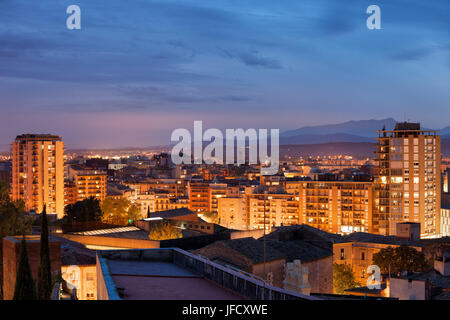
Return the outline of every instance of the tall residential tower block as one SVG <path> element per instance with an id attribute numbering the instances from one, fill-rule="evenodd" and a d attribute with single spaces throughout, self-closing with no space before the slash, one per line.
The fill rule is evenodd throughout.
<path id="1" fill-rule="evenodd" d="M 44 134 L 25 134 L 16 137 L 15 141 L 12 144 L 12 178 L 11 195 L 13 200 L 23 200 L 27 210 L 34 210 L 38 213 L 42 212 L 44 205 L 46 206 L 47 213 L 56 213 L 60 219 L 64 216 L 64 144 L 59 136 Z"/>
<path id="2" fill-rule="evenodd" d="M 397 123 L 394 130 L 390 131 L 384 130 L 379 131 L 377 147 L 377 157 L 379 173 L 376 178 L 376 200 L 374 216 L 374 228 L 375 233 L 390 235 L 396 235 L 396 223 L 401 222 L 420 222 L 423 237 L 437 236 L 440 232 L 441 179 L 440 166 L 441 155 L 440 144 L 440 137 L 437 131 L 421 130 L 419 123 Z"/>

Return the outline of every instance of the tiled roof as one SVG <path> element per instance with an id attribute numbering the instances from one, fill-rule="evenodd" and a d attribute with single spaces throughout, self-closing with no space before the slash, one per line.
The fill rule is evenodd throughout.
<path id="1" fill-rule="evenodd" d="M 220 241 L 221 244 L 243 255 L 255 263 L 260 263 L 264 262 L 264 245 L 263 241 L 260 241 L 250 237 L 250 238 L 235 239 L 231 240 Z M 284 259 L 284 255 L 280 252 L 266 245 L 266 261 L 271 261 L 275 260 Z"/>
<path id="2" fill-rule="evenodd" d="M 291 262 L 295 260 L 300 260 L 303 262 L 307 262 L 316 260 L 324 258 L 333 255 L 332 251 L 325 250 L 310 244 L 304 241 L 299 240 L 289 241 L 284 242 L 272 240 L 268 240 L 266 245 L 282 253 L 287 261 L 287 262 Z"/>
<path id="3" fill-rule="evenodd" d="M 286 261 L 290 262 L 294 260 L 300 260 L 303 262 L 307 262 L 317 260 L 332 255 L 332 252 L 327 251 L 302 241 L 291 241 L 283 242 L 274 240 L 266 239 L 266 261 L 271 261 L 281 259 L 286 259 Z M 238 239 L 222 241 L 220 243 L 241 254 L 256 263 L 260 263 L 264 262 L 264 239 L 257 240 L 253 238 L 241 238 L 243 239 Z"/>
<path id="4" fill-rule="evenodd" d="M 282 233 L 296 231 L 300 232 L 304 231 L 311 232 L 324 239 L 333 242 L 341 238 L 341 236 L 337 234 L 329 233 L 325 231 L 318 229 L 306 224 L 302 224 L 300 225 L 296 225 L 277 227 L 275 231 L 274 231 L 268 235 L 271 239 Z"/>
<path id="5" fill-rule="evenodd" d="M 359 242 L 372 243 L 385 244 L 400 245 L 404 245 L 420 247 L 422 246 L 420 243 L 411 241 L 407 239 L 402 239 L 395 236 L 386 236 L 368 233 L 360 232 L 356 232 L 342 237 L 336 242 L 346 243 L 344 242 Z"/>

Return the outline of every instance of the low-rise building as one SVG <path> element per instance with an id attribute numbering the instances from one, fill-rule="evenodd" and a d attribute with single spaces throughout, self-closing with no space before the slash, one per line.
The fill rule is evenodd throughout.
<path id="1" fill-rule="evenodd" d="M 149 212 L 156 212 L 168 210 L 172 210 L 184 208 L 189 208 L 189 199 L 184 197 L 175 198 L 170 196 L 170 194 L 166 193 L 157 193 L 159 194 L 151 193 L 146 194 L 137 194 L 133 202 L 140 208 L 141 216 L 146 217 Z"/>
<path id="2" fill-rule="evenodd" d="M 290 241 L 284 242 L 268 239 L 265 241 L 261 239 L 257 240 L 253 238 L 243 238 L 216 242 L 205 247 L 195 251 L 195 253 L 208 258 L 210 260 L 242 272 L 253 275 L 266 281 L 272 285 L 282 288 L 286 288 L 284 283 L 290 281 L 286 277 L 288 264 L 296 261 L 300 261 L 302 267 L 306 269 L 306 275 L 308 287 L 308 295 L 310 292 L 321 293 L 332 293 L 332 252 L 325 250 L 302 241 Z"/>
<path id="3" fill-rule="evenodd" d="M 397 298 L 400 300 L 450 300 L 450 254 L 445 255 L 437 258 L 434 262 L 434 269 L 425 272 L 409 274 L 408 273 L 395 277 L 390 277 L 388 280 L 388 288 L 389 296 Z"/>
<path id="4" fill-rule="evenodd" d="M 423 245 L 416 239 L 416 241 L 394 236 L 387 236 L 358 232 L 343 237 L 337 242 L 333 244 L 334 259 L 334 263 L 341 264 L 346 264 L 351 266 L 356 280 L 361 283 L 365 284 L 368 278 L 367 271 L 369 266 L 373 265 L 373 256 L 381 250 L 390 247 L 397 247 L 404 245 L 411 247 L 419 251 L 423 251 Z"/>

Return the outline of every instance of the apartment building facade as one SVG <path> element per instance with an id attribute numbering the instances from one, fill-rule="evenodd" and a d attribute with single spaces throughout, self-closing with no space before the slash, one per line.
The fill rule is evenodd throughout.
<path id="1" fill-rule="evenodd" d="M 379 173 L 376 177 L 376 202 L 374 216 L 374 232 L 387 235 L 395 234 L 396 223 L 409 221 L 421 223 L 422 237 L 431 237 L 439 235 L 440 229 L 441 183 L 440 160 L 441 162 L 440 137 L 437 131 L 420 130 L 420 123 L 398 123 L 393 131 L 383 130 L 379 131 L 377 147 Z"/>
<path id="2" fill-rule="evenodd" d="M 11 196 L 13 200 L 23 200 L 25 203 L 26 210 L 34 210 L 39 213 L 42 211 L 45 204 L 47 213 L 56 213 L 60 219 L 64 216 L 64 144 L 60 137 L 55 135 L 41 134 L 25 134 L 17 136 L 15 140 L 12 144 L 12 175 Z"/>
<path id="3" fill-rule="evenodd" d="M 218 205 L 219 199 L 223 198 L 227 196 L 227 189 L 228 187 L 226 183 L 211 183 L 209 186 L 209 212 L 216 214 L 218 213 Z"/>
<path id="4" fill-rule="evenodd" d="M 238 196 L 233 197 L 229 197 L 223 198 L 218 199 L 219 224 L 225 227 L 230 229 L 243 230 L 249 230 L 248 208 L 246 198 Z"/>
<path id="5" fill-rule="evenodd" d="M 299 202 L 296 196 L 288 194 L 255 194 L 247 195 L 248 207 L 248 213 L 249 229 L 264 229 L 264 225 L 267 232 L 271 231 L 273 227 L 280 226 L 285 226 L 299 224 L 300 222 L 299 207 Z"/>
<path id="6" fill-rule="evenodd" d="M 189 201 L 190 201 L 189 205 L 189 209 L 199 214 L 205 213 L 209 211 L 210 207 L 210 201 L 209 182 L 189 182 L 188 187 Z"/>
<path id="7" fill-rule="evenodd" d="M 69 176 L 69 180 L 72 184 L 66 184 L 68 188 L 67 187 L 66 196 L 68 197 L 72 197 L 72 201 L 75 200 L 75 202 L 84 200 L 88 198 L 93 197 L 101 201 L 105 200 L 107 193 L 107 172 L 102 170 L 92 169 L 80 166 L 71 165 L 68 170 Z"/>
<path id="8" fill-rule="evenodd" d="M 242 195 L 220 199 L 218 208 L 220 223 L 224 226 L 241 230 L 254 229 L 263 229 L 265 219 L 266 229 L 270 231 L 273 226 L 285 226 L 304 223 L 327 232 L 346 234 L 353 232 L 372 232 L 373 192 L 373 182 L 335 181 L 300 181 L 295 183 L 295 188 L 288 188 L 286 183 L 286 189 L 293 193 L 281 193 L 253 194 L 249 192 Z M 246 228 L 243 223 L 247 223 Z"/>
<path id="9" fill-rule="evenodd" d="M 146 217 L 148 212 L 157 212 L 185 208 L 189 208 L 189 199 L 184 197 L 178 198 L 174 198 L 167 194 L 160 194 L 151 193 L 147 194 L 138 194 L 132 201 L 140 208 L 141 216 Z"/>

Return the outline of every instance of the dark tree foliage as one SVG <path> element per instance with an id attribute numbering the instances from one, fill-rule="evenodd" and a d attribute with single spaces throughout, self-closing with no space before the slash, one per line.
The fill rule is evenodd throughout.
<path id="1" fill-rule="evenodd" d="M 20 258 L 17 273 L 13 300 L 36 300 L 36 292 L 34 278 L 33 280 L 31 269 L 29 262 L 28 257 L 27 247 L 25 239 L 22 239 L 21 245 Z"/>
<path id="2" fill-rule="evenodd" d="M 152 240 L 168 240 L 173 239 L 182 238 L 182 231 L 173 224 L 175 223 L 168 221 L 160 221 L 162 222 L 157 222 L 153 223 L 151 229 L 149 233 L 149 239 Z"/>
<path id="3" fill-rule="evenodd" d="M 9 196 L 9 192 L 8 185 L 4 182 L 0 182 L 0 204 L 7 202 L 10 200 Z"/>
<path id="4" fill-rule="evenodd" d="M 361 284 L 355 280 L 355 277 L 351 266 L 346 264 L 341 264 L 333 263 L 333 285 L 334 293 L 339 294 L 345 294 L 345 290 L 361 286 Z"/>
<path id="5" fill-rule="evenodd" d="M 107 198 L 103 201 L 101 206 L 101 210 L 103 214 L 102 219 L 103 222 L 115 224 L 116 223 L 128 221 L 129 222 L 140 219 L 141 217 L 140 213 L 140 209 L 129 200 L 123 197 L 119 198 Z"/>
<path id="6" fill-rule="evenodd" d="M 65 210 L 65 214 L 67 218 L 68 222 L 84 222 L 101 221 L 102 217 L 102 212 L 99 200 L 94 197 L 90 197 L 86 199 L 66 206 Z"/>
<path id="7" fill-rule="evenodd" d="M 40 216 L 41 224 L 40 251 L 40 263 L 38 273 L 37 287 L 38 299 L 41 300 L 49 300 L 51 296 L 52 288 L 52 279 L 51 274 L 50 255 L 49 249 L 48 228 L 48 224 L 46 210 L 45 205 L 43 211 Z"/>
<path id="8" fill-rule="evenodd" d="M 405 246 L 400 246 L 395 248 L 391 247 L 386 248 L 381 250 L 373 256 L 374 264 L 379 266 L 383 274 L 388 274 L 390 269 L 391 274 L 396 274 L 400 272 L 406 271 L 411 272 L 420 272 L 425 270 L 429 267 L 426 262 L 424 254 L 411 247 Z"/>

